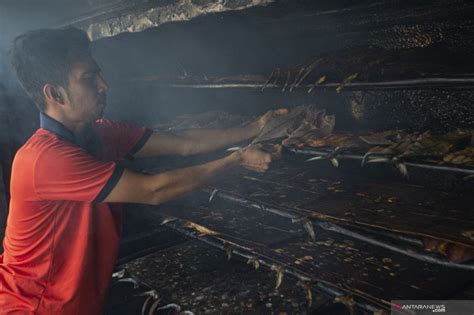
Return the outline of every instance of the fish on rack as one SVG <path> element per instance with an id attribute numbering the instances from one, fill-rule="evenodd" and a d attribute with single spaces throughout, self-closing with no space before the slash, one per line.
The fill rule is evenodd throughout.
<path id="1" fill-rule="evenodd" d="M 362 166 L 366 163 L 391 163 L 396 165 L 405 176 L 407 175 L 405 161 L 419 161 L 439 163 L 443 161 L 447 162 L 451 159 L 445 157 L 451 156 L 450 154 L 464 148 L 471 143 L 472 133 L 464 130 L 457 130 L 441 135 L 434 135 L 428 131 L 420 134 L 416 133 L 405 136 L 399 141 L 389 146 L 377 146 L 372 148 L 367 152 L 362 161 Z"/>
<path id="2" fill-rule="evenodd" d="M 266 141 L 278 139 L 284 139 L 281 143 L 285 146 L 291 145 L 293 143 L 299 143 L 303 137 L 303 139 L 310 136 L 315 137 L 323 137 L 332 133 L 335 125 L 335 115 L 327 115 L 325 110 L 318 109 L 316 105 L 302 105 L 294 108 L 286 115 L 278 116 L 271 119 L 256 138 L 251 142 L 254 144 Z"/>

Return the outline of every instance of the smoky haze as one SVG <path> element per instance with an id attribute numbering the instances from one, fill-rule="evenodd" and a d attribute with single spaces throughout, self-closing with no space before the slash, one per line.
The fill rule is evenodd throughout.
<path id="1" fill-rule="evenodd" d="M 103 5 L 106 3 L 117 2 L 117 0 L 44 0 L 40 1 L 30 0 L 0 0 L 0 81 L 4 84 L 11 84 L 11 76 L 7 58 L 7 52 L 11 45 L 12 40 L 18 35 L 30 30 L 41 28 L 57 27 L 62 25 L 66 25 L 68 21 L 75 17 L 90 11 L 96 6 Z"/>
<path id="2" fill-rule="evenodd" d="M 314 21 L 310 19 L 300 20 L 290 15 L 297 15 L 304 11 L 311 1 L 298 1 L 302 6 L 292 7 L 283 1 L 265 8 L 259 7 L 204 16 L 185 22 L 170 23 L 138 33 L 127 33 L 93 42 L 93 53 L 103 70 L 103 74 L 110 86 L 108 107 L 105 115 L 113 118 L 151 126 L 183 114 L 191 114 L 212 110 L 220 110 L 249 115 L 258 115 L 271 108 L 286 107 L 315 102 L 313 98 L 304 93 L 280 93 L 276 91 L 234 90 L 224 89 L 211 90 L 181 89 L 158 86 L 156 78 L 169 81 L 184 75 L 193 76 L 204 82 L 208 78 L 219 78 L 240 75 L 253 75 L 266 77 L 277 67 L 284 69 L 298 65 L 324 50 L 333 50 L 358 41 L 357 35 L 345 41 L 330 35 L 312 37 L 307 33 Z M 62 25 L 73 16 L 78 16 L 100 6 L 114 1 L 73 0 L 55 1 L 8 0 L 2 3 L 2 22 L 6 27 L 1 39 L 0 48 L 2 68 L 1 81 L 13 89 L 15 95 L 21 94 L 7 64 L 5 56 L 12 39 L 20 33 L 32 29 Z M 281 18 L 281 12 L 287 12 L 288 17 Z"/>
<path id="3" fill-rule="evenodd" d="M 211 78 L 222 78 L 245 75 L 268 77 L 274 68 L 279 67 L 283 69 L 300 64 L 324 49 L 334 49 L 342 44 L 337 39 L 329 37 L 315 38 L 311 41 L 297 37 L 299 33 L 289 34 L 292 28 L 301 27 L 291 20 L 279 25 L 265 19 L 265 12 L 260 8 L 251 8 L 242 12 L 236 11 L 200 17 L 184 23 L 170 23 L 138 33 L 125 33 L 115 37 L 98 40 L 93 43 L 93 52 L 111 86 L 107 114 L 121 120 L 128 120 L 149 125 L 168 120 L 183 114 L 193 114 L 211 110 L 218 110 L 247 115 L 258 115 L 269 109 L 279 107 L 289 107 L 314 102 L 314 98 L 305 93 L 283 93 L 275 91 L 246 90 L 238 89 L 196 89 L 170 88 L 160 83 L 185 76 L 192 77 L 202 84 Z"/>

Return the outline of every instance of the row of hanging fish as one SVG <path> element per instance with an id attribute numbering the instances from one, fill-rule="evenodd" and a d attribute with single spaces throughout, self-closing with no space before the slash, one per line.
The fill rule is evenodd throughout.
<path id="1" fill-rule="evenodd" d="M 404 162 L 426 162 L 441 165 L 448 165 L 465 167 L 469 168 L 474 166 L 474 130 L 457 130 L 441 135 L 435 135 L 429 132 L 407 134 L 406 132 L 398 130 L 373 133 L 365 135 L 347 134 L 335 134 L 322 138 L 311 139 L 299 142 L 296 146 L 299 147 L 328 148 L 334 151 L 328 154 L 327 158 L 332 158 L 344 152 L 363 153 L 362 166 L 367 163 L 392 163 L 403 169 Z"/>
<path id="2" fill-rule="evenodd" d="M 434 162 L 440 164 L 450 164 L 470 167 L 474 167 L 474 130 L 455 130 L 445 134 L 437 135 L 433 134 L 429 131 L 409 134 L 402 130 L 392 130 L 360 134 L 342 133 L 333 133 L 335 125 L 335 116 L 326 114 L 325 110 L 320 110 L 314 105 L 304 105 L 293 108 L 288 115 L 276 117 L 270 121 L 253 143 L 257 143 L 270 140 L 283 139 L 281 143 L 283 146 L 301 148 L 301 147 L 326 148 L 334 150 L 332 154 L 334 156 L 343 152 L 349 152 L 365 154 L 363 164 L 370 161 L 375 162 L 392 160 L 397 161 L 421 161 Z"/>
<path id="3" fill-rule="evenodd" d="M 348 152 L 364 155 L 362 166 L 366 163 L 392 163 L 400 167 L 403 174 L 403 163 L 407 161 L 428 162 L 443 165 L 449 165 L 467 167 L 474 167 L 474 130 L 456 130 L 443 134 L 434 134 L 429 131 L 423 132 L 408 133 L 403 130 L 389 130 L 378 132 L 354 133 L 334 133 L 336 118 L 314 104 L 297 106 L 291 109 L 287 115 L 276 116 L 271 119 L 260 133 L 252 142 L 253 144 L 269 142 L 273 143 L 278 142 L 287 147 L 297 148 L 308 147 L 325 149 L 330 153 L 326 156 L 312 158 L 335 160 L 333 165 L 337 166 L 337 155 Z M 197 128 L 226 128 L 244 126 L 257 118 L 219 111 L 212 111 L 192 116 L 180 116 L 169 123 L 156 126 L 156 129 L 178 131 L 182 129 Z"/>
<path id="4" fill-rule="evenodd" d="M 320 109 L 315 105 L 302 105 L 291 109 L 287 115 L 276 116 L 272 119 L 269 120 L 267 124 L 256 138 L 252 142 L 253 144 L 276 139 L 282 139 L 282 145 L 287 146 L 294 145 L 311 138 L 320 138 L 328 136 L 333 132 L 335 125 L 335 115 L 327 115 L 325 110 Z"/>

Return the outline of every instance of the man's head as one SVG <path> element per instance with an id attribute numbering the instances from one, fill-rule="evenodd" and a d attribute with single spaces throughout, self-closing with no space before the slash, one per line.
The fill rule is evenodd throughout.
<path id="1" fill-rule="evenodd" d="M 11 62 L 21 84 L 29 96 L 33 99 L 40 111 L 58 113 L 64 118 L 74 122 L 83 122 L 95 120 L 101 116 L 106 103 L 106 93 L 108 88 L 100 74 L 100 69 L 90 54 L 90 41 L 86 33 L 78 29 L 70 28 L 58 30 L 47 29 L 32 31 L 19 36 L 14 41 L 13 46 L 10 52 Z"/>

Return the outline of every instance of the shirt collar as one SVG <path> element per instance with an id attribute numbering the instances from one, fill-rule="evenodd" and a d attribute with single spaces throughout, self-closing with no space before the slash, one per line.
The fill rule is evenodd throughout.
<path id="1" fill-rule="evenodd" d="M 76 143 L 76 139 L 73 133 L 63 125 L 63 124 L 44 113 L 42 111 L 40 114 L 40 127 L 51 132 L 52 132 L 60 137 L 65 139 L 73 143 Z"/>

